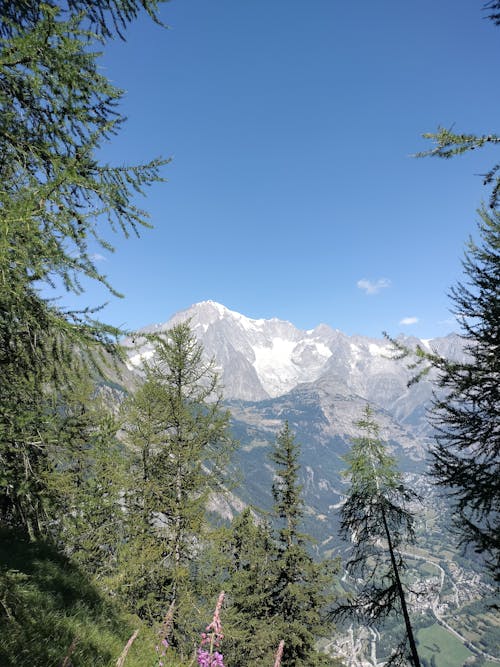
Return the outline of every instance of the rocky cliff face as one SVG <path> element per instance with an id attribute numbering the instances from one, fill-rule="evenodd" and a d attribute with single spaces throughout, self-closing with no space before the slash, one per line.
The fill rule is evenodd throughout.
<path id="1" fill-rule="evenodd" d="M 415 436 L 428 435 L 429 429 L 425 417 L 425 410 L 432 396 L 432 377 L 408 388 L 411 373 L 405 361 L 395 360 L 390 343 L 386 340 L 346 335 L 323 324 L 309 331 L 299 330 L 290 323 L 276 319 L 250 319 L 213 301 L 205 301 L 178 313 L 165 323 L 144 328 L 138 332 L 135 347 L 131 347 L 129 355 L 129 368 L 140 370 L 141 364 L 152 356 L 152 347 L 141 338 L 140 333 L 161 333 L 177 323 L 189 319 L 193 330 L 205 349 L 207 356 L 214 358 L 219 369 L 226 400 L 256 402 L 279 398 L 292 392 L 290 400 L 299 392 L 314 393 L 337 434 L 350 434 L 352 430 L 351 418 L 359 405 L 367 401 L 384 416 L 383 422 L 391 418 L 397 427 L 391 431 L 387 426 L 387 435 L 395 436 L 405 428 Z M 427 341 L 409 337 L 401 340 L 410 347 L 420 346 L 434 350 L 451 358 L 458 358 L 462 355 L 460 338 L 454 334 L 444 338 Z"/>

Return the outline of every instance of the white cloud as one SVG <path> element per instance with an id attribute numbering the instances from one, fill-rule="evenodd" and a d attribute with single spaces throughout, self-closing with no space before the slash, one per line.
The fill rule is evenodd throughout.
<path id="1" fill-rule="evenodd" d="M 409 317 L 406 317 L 400 320 L 399 324 L 402 325 L 412 325 L 418 322 L 420 318 L 413 316 Z"/>
<path id="2" fill-rule="evenodd" d="M 366 291 L 364 292 L 369 295 L 378 293 L 381 289 L 389 287 L 391 285 L 391 281 L 386 278 L 381 278 L 375 281 L 374 282 L 364 278 L 357 281 L 357 287 Z"/>
<path id="3" fill-rule="evenodd" d="M 99 253 L 92 253 L 94 254 L 90 255 L 90 259 L 94 262 L 98 262 L 107 261 L 106 257 L 103 255 Z"/>

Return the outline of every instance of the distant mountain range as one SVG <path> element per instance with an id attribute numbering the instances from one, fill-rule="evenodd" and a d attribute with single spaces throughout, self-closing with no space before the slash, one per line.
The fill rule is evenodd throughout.
<path id="1" fill-rule="evenodd" d="M 453 538 L 448 531 L 451 521 L 448 503 L 427 474 L 427 453 L 434 436 L 426 416 L 434 392 L 439 392 L 434 373 L 408 387 L 414 371 L 408 369 L 408 360 L 395 359 L 391 344 L 388 340 L 346 335 L 323 324 L 305 332 L 288 322 L 275 319 L 251 319 L 212 301 L 205 301 L 175 314 L 168 322 L 143 328 L 129 341 L 128 378 L 140 376 L 142 363 L 154 355 L 154 349 L 140 334 L 159 333 L 188 318 L 208 357 L 214 358 L 219 369 L 227 403 L 232 415 L 233 433 L 240 443 L 229 478 L 242 479 L 231 495 L 214 494 L 210 509 L 219 517 L 230 518 L 248 504 L 266 510 L 272 506 L 273 468 L 267 454 L 283 422 L 287 419 L 301 446 L 301 481 L 305 503 L 304 530 L 314 537 L 318 554 L 326 558 L 344 554 L 349 545 L 340 541 L 338 534 L 339 512 L 348 484 L 341 472 L 345 467 L 342 457 L 347 453 L 358 430 L 355 424 L 368 402 L 380 427 L 380 436 L 395 457 L 408 485 L 414 488 L 422 499 L 411 508 L 415 512 L 419 555 L 411 561 L 412 573 L 422 590 L 432 591 L 432 610 L 439 600 L 456 615 L 462 613 L 468 624 L 472 622 L 466 601 L 479 599 L 489 589 L 476 573 L 478 566 L 453 547 Z M 461 360 L 465 358 L 462 340 L 456 333 L 445 337 L 427 340 L 401 336 L 398 340 L 409 348 L 420 346 L 450 359 Z M 359 640 L 356 644 L 360 664 L 372 664 L 373 644 Z M 449 648 L 446 636 L 433 644 L 445 654 Z M 354 645 L 350 634 L 344 637 L 351 653 Z M 426 605 L 418 599 L 415 608 L 420 614 Z M 464 591 L 464 602 L 458 601 L 458 590 Z M 436 577 L 436 568 L 442 573 L 441 585 Z M 480 614 L 475 626 L 479 635 Z M 446 591 L 454 591 L 452 601 Z M 441 589 L 436 597 L 436 584 Z"/>
<path id="2" fill-rule="evenodd" d="M 380 434 L 400 462 L 401 468 L 410 473 L 422 471 L 432 434 L 426 416 L 435 385 L 431 376 L 410 387 L 406 386 L 412 375 L 405 360 L 395 360 L 390 341 L 359 336 L 349 336 L 324 324 L 305 332 L 289 322 L 276 319 L 251 319 L 213 301 L 204 301 L 178 313 L 165 323 L 148 326 L 138 331 L 134 339 L 125 342 L 129 347 L 128 366 L 130 371 L 139 373 L 143 362 L 154 355 L 153 347 L 141 337 L 141 333 L 159 333 L 188 318 L 208 357 L 214 358 L 219 369 L 226 399 L 233 416 L 234 431 L 241 444 L 237 462 L 244 482 L 238 496 L 246 502 L 268 507 L 271 501 L 272 470 L 265 454 L 286 418 L 302 446 L 303 482 L 309 520 L 307 528 L 323 543 L 336 527 L 335 508 L 342 496 L 344 484 L 339 472 L 344 466 L 340 457 L 347 452 L 351 438 L 358 434 L 355 424 L 367 402 L 371 405 L 381 429 Z M 454 360 L 464 356 L 459 335 L 451 335 L 426 341 L 406 336 L 398 339 L 413 349 L 417 344 Z M 230 516 L 233 510 L 228 506 L 217 510 Z"/>
<path id="3" fill-rule="evenodd" d="M 178 323 L 189 319 L 193 331 L 203 346 L 207 356 L 214 358 L 220 373 L 226 399 L 230 404 L 235 419 L 273 433 L 294 406 L 309 406 L 308 411 L 314 413 L 314 423 L 301 424 L 298 412 L 290 424 L 309 438 L 308 433 L 328 439 L 332 437 L 349 438 L 358 433 L 354 424 L 367 402 L 374 410 L 381 427 L 381 437 L 387 441 L 394 441 L 405 453 L 407 457 L 416 461 L 424 458 L 431 432 L 426 416 L 435 386 L 435 377 L 431 376 L 408 388 L 408 383 L 414 371 L 408 369 L 408 361 L 395 359 L 391 343 L 387 340 L 347 335 L 324 324 L 307 331 L 298 329 L 289 322 L 276 319 L 251 319 L 213 301 L 203 301 L 177 313 L 165 323 L 148 326 L 139 330 L 132 346 L 130 340 L 124 343 L 130 346 L 128 368 L 140 372 L 142 363 L 154 354 L 153 346 L 140 337 L 140 333 L 161 333 Z M 401 336 L 397 339 L 412 349 L 419 345 L 449 358 L 460 359 L 463 355 L 461 338 L 454 333 L 445 337 L 427 340 Z"/>
<path id="4" fill-rule="evenodd" d="M 140 333 L 159 333 L 188 318 L 193 330 L 208 356 L 214 358 L 219 369 L 226 400 L 258 403 L 288 396 L 290 400 L 303 395 L 315 395 L 331 428 L 339 435 L 354 435 L 353 420 L 360 411 L 359 407 L 368 401 L 379 414 L 386 437 L 413 439 L 429 435 L 430 431 L 424 413 L 432 396 L 433 383 L 430 378 L 408 388 L 408 382 L 412 375 L 405 360 L 395 360 L 390 341 L 359 336 L 349 336 L 324 324 L 307 331 L 300 330 L 289 322 L 276 319 L 251 319 L 213 301 L 204 301 L 178 313 L 165 323 L 145 327 L 137 332 L 136 345 L 129 350 L 128 369 L 140 370 L 142 362 L 153 356 L 152 344 L 141 342 Z M 449 358 L 463 357 L 461 338 L 454 333 L 445 337 L 427 340 L 404 336 L 398 339 L 412 349 L 419 345 Z"/>

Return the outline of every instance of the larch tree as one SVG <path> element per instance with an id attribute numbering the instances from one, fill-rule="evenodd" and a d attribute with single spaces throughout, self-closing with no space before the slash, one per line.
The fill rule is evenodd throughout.
<path id="1" fill-rule="evenodd" d="M 439 126 L 436 132 L 427 132 L 423 134 L 424 138 L 429 140 L 435 144 L 433 148 L 417 153 L 416 157 L 435 157 L 443 159 L 447 159 L 480 149 L 498 145 L 500 141 L 500 136 L 493 132 L 479 134 L 468 132 L 458 132 L 453 129 Z M 482 175 L 484 185 L 490 188 L 489 208 L 497 210 L 500 199 L 500 163 L 496 163 Z M 487 18 L 493 22 L 496 26 L 500 26 L 500 0 L 489 0 L 482 5 Z"/>
<path id="2" fill-rule="evenodd" d="M 128 501 L 143 535 L 161 544 L 162 564 L 160 571 L 168 575 L 168 583 L 162 586 L 162 600 L 158 600 L 160 607 L 175 602 L 177 610 L 176 622 L 178 627 L 183 614 L 187 614 L 193 591 L 194 562 L 204 533 L 208 500 L 213 493 L 222 493 L 226 467 L 233 448 L 233 442 L 229 429 L 229 413 L 223 409 L 218 377 L 212 360 L 207 360 L 188 322 L 183 322 L 156 338 L 154 361 L 147 366 L 145 383 L 130 400 L 126 426 L 127 440 L 136 452 L 136 472 L 143 481 L 138 487 L 139 499 L 134 489 L 129 490 Z M 134 508 L 139 506 L 139 515 Z"/>
<path id="3" fill-rule="evenodd" d="M 169 549 L 168 536 L 158 529 L 158 514 L 162 501 L 162 482 L 156 459 L 165 437 L 164 404 L 164 392 L 162 386 L 147 374 L 144 383 L 122 404 L 122 416 L 124 439 L 127 446 L 129 474 L 126 482 L 124 498 L 125 516 L 125 539 L 118 549 L 118 576 L 113 586 L 132 612 L 149 622 L 157 621 L 164 615 L 171 594 L 172 576 L 165 559 Z"/>
<path id="4" fill-rule="evenodd" d="M 415 494 L 404 486 L 394 458 L 388 454 L 384 445 L 379 438 L 379 427 L 374 419 L 371 407 L 367 406 L 363 416 L 356 424 L 362 434 L 353 440 L 352 448 L 345 458 L 348 466 L 344 474 L 349 480 L 350 486 L 341 510 L 340 535 L 351 542 L 350 555 L 346 565 L 346 570 L 356 583 L 356 593 L 337 605 L 333 612 L 335 618 L 346 619 L 351 618 L 370 625 L 375 624 L 392 614 L 403 614 L 406 636 L 391 658 L 390 663 L 395 664 L 408 658 L 415 667 L 421 667 L 406 602 L 404 587 L 401 576 L 407 566 L 401 549 L 414 539 L 413 516 L 407 507 L 408 503 L 416 498 Z"/>
<path id="5" fill-rule="evenodd" d="M 463 544 L 471 544 L 483 557 L 492 576 L 500 583 L 500 215 L 482 209 L 479 225 L 480 242 L 470 241 L 463 265 L 466 281 L 456 285 L 451 291 L 455 314 L 460 326 L 467 356 L 465 361 L 459 363 L 437 357 L 430 360 L 439 373 L 438 383 L 444 392 L 444 398 L 435 399 L 430 418 L 436 432 L 436 443 L 431 450 L 432 474 L 438 485 L 444 488 L 451 498 L 454 509 L 454 523 Z"/>
<path id="6" fill-rule="evenodd" d="M 453 307 L 468 358 L 465 362 L 459 363 L 419 349 L 417 353 L 425 373 L 432 367 L 438 371 L 438 382 L 446 397 L 434 400 L 430 423 L 436 428 L 436 444 L 432 451 L 432 473 L 436 482 L 450 495 L 455 511 L 455 525 L 463 545 L 469 544 L 483 556 L 487 567 L 496 582 L 500 584 L 500 398 L 499 394 L 500 368 L 500 163 L 496 163 L 483 174 L 483 183 L 490 191 L 488 205 L 480 206 L 477 241 L 469 241 L 464 263 L 465 282 L 460 282 L 450 291 Z M 481 148 L 500 144 L 500 136 L 491 132 L 481 134 L 458 132 L 440 127 L 436 133 L 428 133 L 423 136 L 435 143 L 434 147 L 417 155 L 447 159 Z M 483 5 L 486 15 L 496 26 L 500 25 L 500 0 L 490 0 Z"/>
<path id="7" fill-rule="evenodd" d="M 126 478 L 124 449 L 117 437 L 119 421 L 106 401 L 104 389 L 91 377 L 83 375 L 74 379 L 65 387 L 59 387 L 53 408 L 58 417 L 53 423 L 50 474 L 48 478 L 48 486 L 56 500 L 59 515 L 52 528 L 54 537 L 68 555 L 86 570 L 88 574 L 98 579 L 110 576 L 115 570 L 118 544 L 123 540 L 124 518 L 122 507 L 122 495 Z"/>
<path id="8" fill-rule="evenodd" d="M 58 306 L 54 300 L 41 296 L 40 288 L 53 289 L 56 297 L 64 289 L 81 294 L 83 279 L 95 280 L 114 292 L 94 260 L 95 247 L 111 248 L 105 230 L 129 235 L 148 225 L 147 215 L 135 205 L 135 196 L 151 184 L 161 180 L 160 170 L 165 161 L 158 158 L 145 165 L 115 167 L 100 162 L 99 150 L 118 131 L 124 119 L 117 109 L 122 93 L 101 74 L 98 66 L 101 44 L 119 34 L 123 37 L 127 25 L 142 8 L 156 17 L 157 0 L 107 0 L 104 4 L 95 0 L 69 0 L 55 3 L 36 0 L 14 0 L 0 4 L 0 237 L 0 470 L 0 521 L 4 524 L 21 526 L 33 537 L 46 532 L 51 504 L 44 474 L 52 442 L 47 438 L 47 396 L 58 380 L 68 381 L 65 371 L 71 365 L 76 350 L 86 350 L 86 358 L 97 361 L 102 348 L 118 353 L 116 328 L 97 321 L 91 308 L 76 312 Z"/>
<path id="9" fill-rule="evenodd" d="M 125 28 L 143 6 L 152 15 L 158 4 L 155 0 L 138 1 L 109 0 L 103 4 L 94 0 L 71 0 L 59 3 L 14 0 L 3 4 L 0 15 L 0 151 L 0 199 L 2 220 L 0 242 L 0 283 L 2 298 L 2 353 L 34 355 L 45 340 L 37 333 L 36 323 L 81 343 L 99 342 L 110 345 L 117 330 L 94 321 L 90 310 L 77 313 L 57 308 L 49 300 L 40 298 L 37 287 L 62 284 L 66 290 L 82 293 L 82 278 L 92 279 L 113 290 L 96 264 L 95 247 L 112 250 L 109 240 L 102 237 L 102 232 L 138 233 L 140 228 L 149 225 L 146 214 L 135 206 L 134 197 L 152 183 L 162 180 L 158 172 L 165 161 L 156 159 L 146 165 L 113 167 L 99 161 L 97 152 L 120 128 L 124 120 L 117 108 L 123 93 L 103 76 L 98 65 L 100 53 L 94 47 Z"/>

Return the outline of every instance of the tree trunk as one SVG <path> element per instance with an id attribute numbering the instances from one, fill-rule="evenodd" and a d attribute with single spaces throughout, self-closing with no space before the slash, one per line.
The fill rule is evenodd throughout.
<path id="1" fill-rule="evenodd" d="M 411 624 L 408 612 L 404 593 L 400 578 L 390 534 L 386 520 L 384 508 L 382 506 L 382 517 L 390 554 L 391 561 L 396 581 L 398 592 L 400 599 L 404 618 L 407 635 L 410 647 L 412 661 L 415 667 L 421 667 Z"/>

